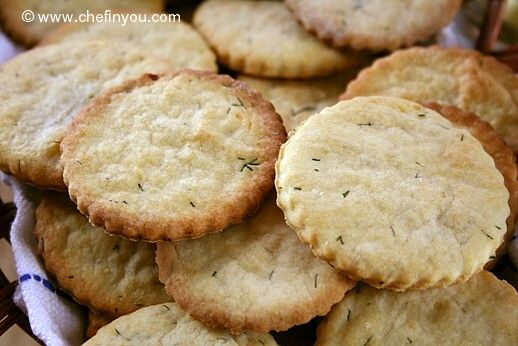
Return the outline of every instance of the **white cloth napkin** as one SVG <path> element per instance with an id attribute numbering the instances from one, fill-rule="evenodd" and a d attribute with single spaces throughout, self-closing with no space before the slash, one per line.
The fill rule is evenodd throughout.
<path id="1" fill-rule="evenodd" d="M 39 191 L 26 185 L 22 184 L 15 179 L 2 174 L 3 181 L 12 187 L 14 200 L 17 207 L 17 214 L 11 228 L 10 236 L 19 283 L 15 297 L 15 304 L 28 314 L 31 327 L 35 335 L 48 346 L 80 345 L 84 338 L 84 311 L 78 304 L 59 294 L 51 283 L 37 254 L 37 245 L 33 232 L 34 220 L 34 211 L 40 197 Z"/>

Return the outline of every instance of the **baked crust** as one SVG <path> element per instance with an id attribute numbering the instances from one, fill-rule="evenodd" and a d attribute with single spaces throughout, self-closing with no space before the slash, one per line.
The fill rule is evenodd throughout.
<path id="1" fill-rule="evenodd" d="M 38 242 L 38 251 L 48 272 L 54 277 L 61 289 L 69 293 L 75 300 L 108 319 L 131 313 L 141 307 L 171 301 L 158 277 L 158 269 L 154 261 L 155 245 L 147 243 L 135 243 L 122 238 L 109 236 L 102 229 L 94 228 L 77 210 L 72 202 L 63 194 L 55 192 L 45 192 L 35 213 L 36 217 L 34 232 Z"/>
<path id="2" fill-rule="evenodd" d="M 335 50 L 323 43 L 300 27 L 283 2 L 271 1 L 209 0 L 202 3 L 195 12 L 193 23 L 214 49 L 220 62 L 230 68 L 246 74 L 263 77 L 282 78 L 302 78 L 323 77 L 346 69 L 360 63 L 364 55 L 356 52 Z"/>
<path id="3" fill-rule="evenodd" d="M 518 79 L 510 67 L 498 62 L 495 58 L 483 55 L 475 51 L 458 48 L 448 48 L 437 46 L 415 47 L 395 52 L 387 57 L 376 60 L 372 66 L 362 70 L 355 80 L 350 83 L 340 98 L 344 100 L 359 96 L 381 95 L 405 98 L 419 102 L 432 101 L 447 105 L 452 105 L 474 114 L 491 124 L 494 129 L 506 142 L 514 152 L 518 152 Z"/>
<path id="4" fill-rule="evenodd" d="M 505 281 L 501 281 L 489 272 L 484 271 L 472 277 L 468 282 L 444 288 L 436 288 L 423 291 L 412 291 L 399 293 L 375 289 L 365 285 L 358 285 L 356 289 L 347 293 L 343 301 L 334 306 L 332 310 L 318 326 L 316 346 L 337 345 L 361 345 L 365 344 L 378 345 L 384 344 L 389 345 L 445 345 L 514 345 L 518 339 L 518 295 L 515 289 Z"/>
<path id="5" fill-rule="evenodd" d="M 77 204 L 80 211 L 87 216 L 92 224 L 103 227 L 109 232 L 131 239 L 152 241 L 197 238 L 209 232 L 216 232 L 232 224 L 239 223 L 248 215 L 254 213 L 262 200 L 270 191 L 274 177 L 274 167 L 280 145 L 285 140 L 286 134 L 281 121 L 273 106 L 244 83 L 225 76 L 203 71 L 184 70 L 179 72 L 159 75 L 146 75 L 115 88 L 94 100 L 74 119 L 61 146 L 65 180 L 71 197 Z M 142 155 L 136 142 L 132 157 L 120 154 L 131 149 L 125 142 L 129 136 L 138 135 L 127 129 L 121 130 L 125 138 L 117 137 L 119 147 L 114 147 L 112 141 L 118 134 L 98 125 L 107 115 L 105 110 L 111 107 L 111 102 L 125 102 L 127 96 L 133 93 L 150 93 L 154 83 L 164 83 L 164 88 L 169 88 L 165 98 L 182 98 L 183 107 L 179 111 L 187 117 L 186 104 L 201 111 L 207 107 L 206 115 L 202 113 L 199 119 L 185 118 L 186 130 L 173 128 L 179 134 L 177 144 L 166 144 L 163 151 L 160 147 L 155 154 L 167 165 L 168 175 L 156 178 L 144 170 L 153 168 L 138 167 L 139 162 L 146 166 L 148 161 L 156 158 Z M 178 156 L 166 155 L 164 149 L 176 147 L 185 147 L 189 172 L 175 171 L 182 168 L 181 163 L 176 166 L 164 160 L 173 160 Z M 175 185 L 168 185 L 177 200 L 163 188 L 173 179 L 173 174 L 178 174 L 178 179 L 193 179 L 195 173 L 198 177 L 187 190 L 175 191 Z M 135 160 L 118 167 L 115 173 L 101 173 L 103 168 L 116 162 L 105 156 L 118 155 L 120 161 Z M 103 154 L 93 156 L 85 151 L 100 140 L 106 141 Z M 126 172 L 132 185 L 113 183 L 122 173 L 123 167 L 130 167 L 131 172 Z M 178 96 L 166 83 L 177 85 L 178 93 L 183 86 L 195 89 L 192 93 Z M 235 143 L 229 144 L 219 131 L 230 131 Z M 211 175 L 211 170 L 219 167 L 206 167 L 216 160 L 222 169 Z M 145 194 L 150 190 L 155 204 L 152 210 Z M 164 100 L 164 105 L 179 106 L 179 100 Z M 210 190 L 198 191 L 204 183 L 210 180 Z M 199 95 L 205 104 L 193 103 L 193 96 Z M 212 189 L 236 183 L 226 191 Z M 168 110 L 163 110 L 164 122 L 170 121 Z M 141 130 L 149 136 L 154 136 L 145 125 Z M 205 202 L 208 207 L 200 206 L 193 196 Z M 237 154 L 239 150 L 244 153 L 255 157 L 242 157 Z M 233 121 L 227 128 L 220 121 Z M 231 163 L 226 161 L 235 152 L 236 156 Z M 138 180 L 149 180 L 150 188 Z M 143 148 L 155 150 L 156 143 Z M 211 89 L 211 98 L 202 92 Z M 195 151 L 199 149 L 204 151 L 201 156 Z M 193 167 L 192 160 L 197 160 L 197 167 Z M 179 212 L 173 216 L 175 207 Z M 211 144 L 205 146 L 206 139 Z"/>
<path id="6" fill-rule="evenodd" d="M 285 0 L 288 6 L 306 29 L 315 34 L 321 39 L 328 42 L 337 47 L 350 46 L 357 50 L 367 49 L 373 51 L 392 50 L 428 39 L 451 21 L 459 9 L 462 2 L 461 0 L 442 0 L 438 1 L 416 0 L 409 2 L 388 1 L 382 0 L 365 2 L 350 0 Z"/>
<path id="7" fill-rule="evenodd" d="M 512 151 L 496 133 L 488 122 L 482 120 L 473 114 L 468 112 L 463 111 L 457 107 L 441 105 L 434 102 L 425 102 L 423 105 L 438 112 L 450 121 L 457 127 L 463 128 L 469 131 L 483 146 L 485 151 L 494 159 L 496 168 L 498 169 L 504 178 L 504 183 L 509 192 L 509 200 L 510 214 L 506 221 L 507 231 L 502 244 L 496 251 L 495 258 L 488 262 L 484 268 L 487 270 L 491 269 L 498 260 L 504 254 L 508 242 L 514 233 L 518 211 L 518 174 L 514 156 Z"/>
<path id="8" fill-rule="evenodd" d="M 161 72 L 170 70 L 170 66 L 164 61 L 130 44 L 95 41 L 71 43 L 70 42 L 36 48 L 21 54 L 0 66 L 0 83 L 2 87 L 0 93 L 0 169 L 23 181 L 40 187 L 61 190 L 66 189 L 62 176 L 62 169 L 59 159 L 60 153 L 59 144 L 70 121 L 91 98 L 112 86 L 131 78 L 135 78 L 146 72 Z"/>
<path id="9" fill-rule="evenodd" d="M 53 30 L 60 23 L 53 23 L 49 21 L 45 23 L 38 22 L 37 16 L 31 23 L 25 23 L 22 19 L 22 13 L 26 10 L 31 10 L 36 14 L 72 13 L 77 14 L 87 10 L 98 12 L 113 8 L 136 7 L 146 11 L 161 11 L 164 7 L 164 0 L 133 0 L 128 7 L 128 1 L 110 0 L 75 0 L 71 1 L 45 0 L 2 0 L 0 3 L 0 25 L 5 32 L 16 42 L 21 44 L 29 48 L 37 44 L 43 37 L 47 33 Z"/>
<path id="10" fill-rule="evenodd" d="M 315 255 L 329 262 L 355 280 L 366 282 L 375 287 L 400 291 L 443 287 L 467 280 L 491 260 L 507 235 L 506 220 L 509 215 L 509 192 L 505 186 L 502 174 L 495 168 L 493 159 L 467 130 L 455 127 L 436 112 L 406 100 L 386 97 L 360 97 L 323 110 L 306 121 L 281 148 L 276 168 L 277 203 L 283 210 L 289 226 L 296 231 L 301 240 L 310 245 Z"/>
<path id="11" fill-rule="evenodd" d="M 322 316 L 328 313 L 331 307 L 343 298 L 345 292 L 353 287 L 355 283 L 320 259 L 314 257 L 309 248 L 300 242 L 295 233 L 285 224 L 282 212 L 275 204 L 275 196 L 271 196 L 263 205 L 258 213 L 243 224 L 232 226 L 219 233 L 207 235 L 199 239 L 171 243 L 167 242 L 158 243 L 156 260 L 159 266 L 159 278 L 166 285 L 166 289 L 180 307 L 196 319 L 211 327 L 227 329 L 235 335 L 244 331 L 267 332 L 271 330 L 282 331 L 307 322 L 316 316 Z"/>

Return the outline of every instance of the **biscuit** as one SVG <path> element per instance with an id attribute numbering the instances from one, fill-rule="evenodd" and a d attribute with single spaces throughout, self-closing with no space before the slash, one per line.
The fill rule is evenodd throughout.
<path id="1" fill-rule="evenodd" d="M 129 44 L 102 42 L 70 42 L 33 49 L 20 55 L 4 64 L 0 68 L 0 158 L 0 169 L 26 182 L 42 187 L 65 190 L 62 175 L 62 168 L 59 162 L 59 144 L 72 117 L 97 94 L 130 78 L 135 78 L 146 72 L 157 72 L 169 70 L 169 64 Z"/>
<path id="2" fill-rule="evenodd" d="M 93 337 L 98 331 L 101 328 L 110 323 L 113 319 L 114 318 L 108 318 L 107 316 L 98 314 L 89 310 L 88 314 L 87 327 L 85 334 L 86 338 L 89 339 Z"/>
<path id="3" fill-rule="evenodd" d="M 42 45 L 63 42 L 63 41 L 72 42 L 91 40 L 103 40 L 127 42 L 140 46 L 143 50 L 151 52 L 169 63 L 173 70 L 187 68 L 217 72 L 216 57 L 200 34 L 189 25 L 181 22 L 162 22 L 148 23 L 128 22 L 124 27 L 120 23 L 98 22 L 96 23 L 73 23 L 63 25 L 45 37 L 41 43 Z"/>
<path id="4" fill-rule="evenodd" d="M 330 106 L 338 102 L 338 98 L 345 88 L 348 82 L 354 78 L 358 71 L 354 70 L 334 76 L 319 79 L 303 80 L 293 80 L 265 79 L 250 77 L 243 75 L 238 76 L 238 79 L 243 81 L 253 88 L 258 91 L 267 99 L 272 102 L 276 110 L 280 115 L 287 133 L 294 129 L 302 122 L 325 107 Z"/>
<path id="5" fill-rule="evenodd" d="M 52 274 L 61 289 L 71 294 L 77 301 L 98 313 L 106 315 L 106 318 L 115 317 L 130 313 L 142 307 L 170 301 L 158 277 L 158 269 L 154 261 L 155 245 L 142 242 L 132 242 L 119 237 L 109 236 L 101 229 L 93 227 L 76 209 L 73 203 L 63 194 L 55 192 L 46 192 L 36 211 L 36 221 L 34 232 L 38 241 L 38 249 L 47 271 Z"/>
<path id="6" fill-rule="evenodd" d="M 144 239 L 150 241 L 195 238 L 240 222 L 255 210 L 271 189 L 274 177 L 274 166 L 280 145 L 285 139 L 285 132 L 280 119 L 272 105 L 241 81 L 207 72 L 185 70 L 176 74 L 147 75 L 116 88 L 91 102 L 74 121 L 61 145 L 65 181 L 81 212 L 88 215 L 91 223 L 105 228 L 108 232 L 132 239 Z"/>
<path id="7" fill-rule="evenodd" d="M 152 12 L 161 11 L 164 6 L 164 0 L 2 0 L 0 3 L 0 23 L 4 31 L 14 40 L 28 47 L 35 45 L 43 38 L 45 34 L 53 30 L 59 26 L 59 22 L 48 19 L 44 22 L 38 18 L 38 14 L 42 15 L 75 14 L 75 20 L 80 20 L 78 16 L 80 13 L 86 16 L 87 10 L 93 15 L 95 13 L 103 13 L 110 8 L 125 9 L 136 11 Z M 24 22 L 22 14 L 29 9 L 34 15 L 34 20 L 28 22 Z M 66 19 L 59 18 L 63 21 Z M 84 20 L 89 19 L 85 17 Z"/>
<path id="8" fill-rule="evenodd" d="M 464 110 L 475 114 L 492 125 L 498 134 L 503 137 L 514 152 L 518 152 L 518 79 L 510 68 L 500 63 L 492 57 L 484 56 L 477 52 L 458 48 L 445 48 L 437 46 L 425 48 L 413 48 L 396 52 L 388 57 L 377 60 L 372 66 L 360 72 L 356 80 L 348 85 L 346 92 L 342 96 L 342 100 L 358 96 L 383 95 L 401 97 L 421 102 L 433 101 L 443 104 L 454 105 Z"/>
<path id="9" fill-rule="evenodd" d="M 222 345 L 260 346 L 264 345 L 273 346 L 277 344 L 272 336 L 268 334 L 246 333 L 234 336 L 225 331 L 208 328 L 185 313 L 174 303 L 165 303 L 141 309 L 131 314 L 119 318 L 99 330 L 95 336 L 84 344 L 85 346 L 104 345 L 168 345 L 191 346 Z"/>
<path id="10" fill-rule="evenodd" d="M 201 4 L 195 13 L 193 22 L 196 27 L 215 50 L 220 62 L 231 69 L 247 74 L 265 77 L 296 78 L 305 78 L 325 76 L 348 68 L 359 63 L 362 56 L 352 51 L 344 52 L 332 49 L 304 30 L 296 21 L 283 2 L 263 1 L 217 0 L 208 0 Z"/>
<path id="11" fill-rule="evenodd" d="M 318 37 L 339 47 L 350 46 L 355 49 L 367 49 L 373 51 L 392 50 L 428 39 L 451 21 L 459 10 L 462 0 L 414 0 L 410 1 L 390 0 L 372 0 L 368 1 L 354 0 L 286 0 L 287 4 L 308 31 L 315 33 Z"/>
<path id="12" fill-rule="evenodd" d="M 207 235 L 199 239 L 176 242 L 162 242 L 158 244 L 157 259 L 160 280 L 165 283 L 167 292 L 174 297 L 176 303 L 193 317 L 211 327 L 226 329 L 233 333 L 239 333 L 245 330 L 260 332 L 277 331 L 285 330 L 295 325 L 306 323 L 315 316 L 327 314 L 332 306 L 343 298 L 345 292 L 356 284 L 344 275 L 313 255 L 308 247 L 301 243 L 294 232 L 285 224 L 282 211 L 275 205 L 275 196 L 271 196 L 264 204 L 258 213 L 242 224 L 232 226 L 218 233 Z"/>
<path id="13" fill-rule="evenodd" d="M 461 110 L 453 106 L 446 106 L 431 102 L 427 102 L 422 105 L 428 108 L 435 110 L 451 122 L 455 127 L 466 129 L 481 143 L 485 150 L 493 159 L 496 167 L 500 172 L 504 178 L 504 183 L 509 193 L 509 203 L 510 213 L 506 221 L 507 231 L 502 244 L 497 250 L 495 258 L 486 264 L 485 269 L 491 268 L 502 254 L 504 254 L 507 243 L 511 238 L 514 232 L 518 210 L 518 175 L 513 152 L 494 131 L 490 124 L 482 120 L 473 114 Z"/>
<path id="14" fill-rule="evenodd" d="M 322 321 L 317 330 L 317 346 L 334 345 L 510 345 L 516 345 L 518 341 L 518 294 L 512 286 L 496 278 L 492 273 L 484 271 L 472 277 L 468 282 L 444 288 L 438 288 L 422 291 L 412 291 L 401 293 L 375 289 L 366 285 L 358 285 L 356 289 L 347 294 L 342 302 L 334 306 L 330 314 Z"/>
<path id="15" fill-rule="evenodd" d="M 510 214 L 509 197 L 502 174 L 498 171 L 492 158 L 468 131 L 457 127 L 436 112 L 411 101 L 386 97 L 358 97 L 325 109 L 302 124 L 281 149 L 276 168 L 277 203 L 283 210 L 289 226 L 294 229 L 302 240 L 310 245 L 315 255 L 328 261 L 335 267 L 344 271 L 353 279 L 364 281 L 376 287 L 396 290 L 419 289 L 448 285 L 468 279 L 492 259 L 507 234 L 506 220 Z"/>

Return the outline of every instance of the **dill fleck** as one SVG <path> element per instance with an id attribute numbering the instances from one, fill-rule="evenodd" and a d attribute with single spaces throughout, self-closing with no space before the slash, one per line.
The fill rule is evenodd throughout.
<path id="1" fill-rule="evenodd" d="M 417 161 L 415 163 L 419 165 L 419 166 L 423 166 L 423 164 Z"/>
<path id="2" fill-rule="evenodd" d="M 190 204 L 194 209 L 195 206 L 193 202 L 192 201 L 189 202 Z"/>
<path id="3" fill-rule="evenodd" d="M 237 99 L 238 99 L 239 104 L 235 103 L 232 104 L 233 107 L 242 107 L 246 109 L 246 108 L 242 100 L 238 97 Z"/>
<path id="4" fill-rule="evenodd" d="M 427 115 L 423 113 L 419 113 L 418 116 L 420 117 L 424 117 Z"/>
<path id="5" fill-rule="evenodd" d="M 499 230 L 501 230 L 501 227 L 497 226 L 494 226 Z"/>
<path id="6" fill-rule="evenodd" d="M 76 159 L 76 163 L 80 165 L 84 165 L 83 164 L 81 161 L 77 160 Z"/>
<path id="7" fill-rule="evenodd" d="M 257 163 L 258 158 L 256 158 L 252 160 L 247 162 L 241 167 L 240 172 L 243 172 L 244 170 L 245 169 L 249 169 L 247 170 L 253 171 L 253 166 L 257 166 L 261 164 L 258 161 Z"/>
<path id="8" fill-rule="evenodd" d="M 312 158 L 312 161 L 317 161 L 318 162 L 322 160 L 318 158 L 317 158 Z"/>
<path id="9" fill-rule="evenodd" d="M 314 171 L 319 172 L 320 170 L 315 168 Z"/>
<path id="10" fill-rule="evenodd" d="M 129 203 L 125 200 L 123 200 L 122 203 L 127 204 Z"/>
<path id="11" fill-rule="evenodd" d="M 489 259 L 496 259 L 496 256 L 492 255 L 494 256 L 490 256 Z"/>
<path id="12" fill-rule="evenodd" d="M 486 232 L 483 230 L 480 231 L 485 234 L 489 239 L 493 240 L 494 238 Z"/>
<path id="13" fill-rule="evenodd" d="M 275 270 L 272 270 L 270 274 L 269 275 L 269 280 L 271 280 Z"/>
<path id="14" fill-rule="evenodd" d="M 231 109 L 230 107 L 229 107 L 226 112 L 226 115 L 228 115 Z"/>
<path id="15" fill-rule="evenodd" d="M 258 340 L 262 345 L 266 345 L 265 344 L 262 340 L 258 339 Z"/>
<path id="16" fill-rule="evenodd" d="M 119 336 L 122 334 L 116 329 L 118 328 L 114 328 L 114 329 Z"/>
<path id="17" fill-rule="evenodd" d="M 346 191 L 346 192 L 342 194 L 344 198 L 346 198 L 350 192 L 350 190 Z"/>
<path id="18" fill-rule="evenodd" d="M 364 346 L 368 345 L 372 338 L 372 336 L 370 336 L 363 345 Z"/>
<path id="19" fill-rule="evenodd" d="M 357 125 L 359 126 L 372 126 L 373 125 L 370 121 L 367 123 L 361 123 Z"/>
<path id="20" fill-rule="evenodd" d="M 464 139 L 464 133 L 463 135 L 462 133 L 461 138 L 460 140 L 463 141 Z"/>
<path id="21" fill-rule="evenodd" d="M 216 276 L 217 272 L 218 271 L 214 271 L 211 276 L 214 277 Z"/>
<path id="22" fill-rule="evenodd" d="M 341 234 L 340 236 L 336 238 L 336 241 L 339 241 L 343 246 L 344 244 L 343 239 Z"/>
<path id="23" fill-rule="evenodd" d="M 394 237 L 396 236 L 395 231 L 392 225 L 390 225 L 390 228 Z"/>
<path id="24" fill-rule="evenodd" d="M 67 277 L 70 279 L 73 279 L 74 277 L 75 276 L 71 275 Z"/>
<path id="25" fill-rule="evenodd" d="M 407 339 L 411 345 L 413 342 L 408 336 Z"/>
<path id="26" fill-rule="evenodd" d="M 318 284 L 318 274 L 315 274 L 314 281 L 314 287 L 317 288 Z"/>
<path id="27" fill-rule="evenodd" d="M 165 308 L 169 311 L 170 311 L 170 308 L 166 305 L 161 305 Z"/>
<path id="28" fill-rule="evenodd" d="M 348 322 L 350 319 L 351 310 L 348 310 L 347 319 Z"/>
<path id="29" fill-rule="evenodd" d="M 299 187 L 294 187 L 295 190 L 301 191 L 302 189 Z"/>
<path id="30" fill-rule="evenodd" d="M 419 178 L 419 172 L 417 172 L 415 176 L 416 179 Z"/>
<path id="31" fill-rule="evenodd" d="M 138 182 L 138 187 L 143 193 L 144 190 L 141 184 L 139 183 Z"/>

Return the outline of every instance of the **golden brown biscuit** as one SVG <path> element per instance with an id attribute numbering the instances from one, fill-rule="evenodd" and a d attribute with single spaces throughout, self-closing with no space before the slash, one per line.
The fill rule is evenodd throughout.
<path id="1" fill-rule="evenodd" d="M 301 21 L 305 28 L 314 33 L 320 38 L 330 42 L 337 47 L 350 46 L 356 49 L 366 49 L 374 51 L 387 50 L 392 50 L 428 39 L 451 21 L 459 9 L 462 2 L 461 0 L 414 0 L 410 1 L 392 0 L 286 0 L 287 5 L 293 10 L 295 16 Z"/>
<path id="2" fill-rule="evenodd" d="M 444 288 L 437 288 L 428 290 L 398 293 L 385 290 L 377 290 L 366 285 L 359 285 L 345 296 L 344 300 L 333 307 L 331 312 L 319 326 L 317 332 L 317 346 L 334 345 L 497 345 L 515 345 L 518 341 L 518 294 L 512 286 L 498 279 L 489 272 L 484 271 L 472 277 L 468 282 Z"/>
<path id="3" fill-rule="evenodd" d="M 130 313 L 141 307 L 171 301 L 158 278 L 158 269 L 154 260 L 155 246 L 149 243 L 129 241 L 119 237 L 109 236 L 101 229 L 91 226 L 85 217 L 79 213 L 72 202 L 63 194 L 47 191 L 36 211 L 36 222 L 34 231 L 38 241 L 38 250 L 49 273 L 53 275 L 61 289 L 68 292 L 80 303 L 99 313 L 111 318 Z"/>
<path id="4" fill-rule="evenodd" d="M 477 52 L 458 48 L 445 48 L 437 46 L 424 48 L 418 47 L 396 52 L 389 56 L 378 60 L 370 67 L 360 72 L 356 80 L 350 83 L 340 99 L 348 99 L 357 96 L 382 95 L 407 98 L 419 102 L 433 101 L 443 104 L 456 106 L 464 110 L 475 114 L 492 125 L 496 132 L 504 139 L 514 152 L 518 152 L 518 79 L 510 68 L 491 57 L 484 56 Z"/>
<path id="5" fill-rule="evenodd" d="M 341 51 L 330 48 L 300 27 L 283 2 L 270 1 L 209 0 L 202 3 L 195 13 L 193 21 L 195 26 L 215 50 L 220 62 L 230 68 L 246 74 L 265 77 L 284 78 L 306 78 L 326 76 L 358 64 L 364 56 L 351 51 Z"/>
<path id="6" fill-rule="evenodd" d="M 80 109 L 99 93 L 128 79 L 135 78 L 146 72 L 161 72 L 170 70 L 169 64 L 137 47 L 129 44 L 93 41 L 73 43 L 69 42 L 37 48 L 24 53 L 0 66 L 0 169 L 26 182 L 42 187 L 62 190 L 66 188 L 62 176 L 62 168 L 59 162 L 60 151 L 59 146 L 67 125 Z"/>
<path id="7" fill-rule="evenodd" d="M 74 121 L 61 145 L 65 181 L 81 212 L 87 215 L 93 224 L 104 227 L 109 232 L 133 239 L 144 239 L 150 241 L 195 238 L 240 222 L 249 214 L 254 212 L 270 190 L 274 179 L 274 166 L 280 145 L 285 140 L 285 131 L 271 104 L 241 82 L 213 73 L 188 70 L 174 74 L 147 75 L 112 90 L 91 102 Z"/>
<path id="8" fill-rule="evenodd" d="M 296 235 L 285 223 L 282 212 L 275 204 L 275 196 L 271 196 L 264 204 L 258 213 L 242 224 L 229 227 L 221 232 L 207 235 L 199 239 L 171 243 L 165 242 L 158 243 L 157 258 L 160 280 L 165 283 L 167 292 L 173 296 L 178 305 L 196 319 L 214 328 L 224 328 L 235 334 L 249 329 L 258 332 L 281 331 L 306 322 L 319 315 L 325 315 L 334 304 L 342 299 L 345 292 L 356 284 L 320 259 L 314 257 L 309 248 L 300 242 Z"/>
<path id="9" fill-rule="evenodd" d="M 480 142 L 466 130 L 456 126 L 436 112 L 411 101 L 386 97 L 359 97 L 325 109 L 302 124 L 281 149 L 276 169 L 277 202 L 284 212 L 288 223 L 305 243 L 309 243 L 315 255 L 328 261 L 335 267 L 344 271 L 352 278 L 366 282 L 376 287 L 384 287 L 396 290 L 419 289 L 448 285 L 467 280 L 495 256 L 507 234 L 506 219 L 510 216 L 509 193 L 492 157 L 486 152 Z"/>
<path id="10" fill-rule="evenodd" d="M 165 303 L 141 309 L 131 314 L 119 318 L 99 330 L 95 336 L 84 344 L 89 346 L 98 345 L 148 345 L 152 346 L 159 345 L 200 346 L 212 345 L 251 346 L 273 346 L 278 345 L 270 334 L 246 333 L 238 335 L 232 335 L 225 331 L 212 329 L 195 320 L 185 313 L 174 303 Z"/>
<path id="11" fill-rule="evenodd" d="M 187 68 L 217 72 L 216 57 L 200 34 L 195 31 L 190 25 L 182 22 L 161 22 L 149 23 L 129 22 L 123 26 L 119 23 L 107 22 L 98 22 L 94 23 L 78 23 L 64 24 L 43 38 L 42 45 L 63 42 L 73 42 L 89 40 L 105 40 L 119 42 L 128 42 L 140 46 L 140 48 L 150 52 L 168 62 L 173 70 L 177 70 Z"/>
<path id="12" fill-rule="evenodd" d="M 161 11 L 164 6 L 164 0 L 2 0 L 0 3 L 0 23 L 4 31 L 8 33 L 14 40 L 26 46 L 31 47 L 40 41 L 44 35 L 57 27 L 64 18 L 59 18 L 60 21 L 42 18 L 40 19 L 38 15 L 46 15 L 73 14 L 76 16 L 74 20 L 79 20 L 79 14 L 95 13 L 102 13 L 110 8 L 134 10 L 135 11 L 151 12 Z M 28 15 L 23 11 L 31 11 Z"/>

